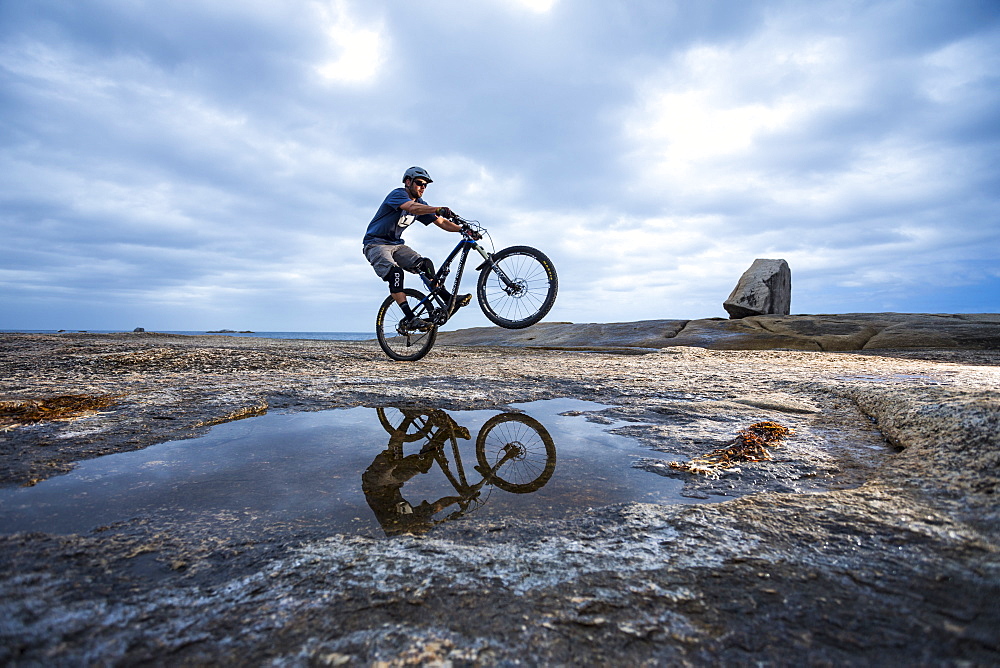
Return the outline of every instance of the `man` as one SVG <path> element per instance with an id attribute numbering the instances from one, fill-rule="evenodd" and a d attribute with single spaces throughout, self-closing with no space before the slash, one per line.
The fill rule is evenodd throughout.
<path id="1" fill-rule="evenodd" d="M 430 259 L 423 257 L 403 243 L 402 232 L 416 220 L 426 225 L 433 224 L 448 232 L 461 232 L 461 226 L 451 220 L 452 212 L 448 207 L 437 207 L 429 205 L 421 198 L 428 184 L 433 182 L 427 171 L 420 167 L 415 166 L 406 170 L 403 176 L 403 187 L 394 190 L 388 194 L 368 226 L 363 242 L 363 252 L 378 276 L 387 282 L 390 293 L 404 313 L 403 327 L 425 331 L 433 325 L 414 315 L 407 302 L 403 287 L 404 270 L 414 273 L 422 273 L 429 278 L 434 275 L 434 267 Z M 457 296 L 456 309 L 466 305 L 471 301 L 471 294 Z M 445 299 L 450 299 L 450 294 L 445 292 Z"/>
<path id="2" fill-rule="evenodd" d="M 419 453 L 404 455 L 404 445 L 414 439 L 407 429 L 415 423 L 408 419 L 401 422 L 391 434 L 386 450 L 378 455 L 362 475 L 362 489 L 367 501 L 387 536 L 409 533 L 424 533 L 445 519 L 435 519 L 434 515 L 454 504 L 459 504 L 459 509 L 453 516 L 461 514 L 474 496 L 459 490 L 459 495 L 444 496 L 433 504 L 425 500 L 416 506 L 411 505 L 401 493 L 405 484 L 419 474 L 428 474 L 451 436 L 468 441 L 471 437 L 468 429 L 459 425 L 442 410 L 432 410 L 425 412 L 403 409 L 404 417 L 426 420 L 426 441 Z M 441 466 L 446 468 L 447 461 Z"/>

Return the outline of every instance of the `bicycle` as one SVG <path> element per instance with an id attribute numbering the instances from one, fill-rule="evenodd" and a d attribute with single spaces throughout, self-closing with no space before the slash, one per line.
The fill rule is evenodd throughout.
<path id="1" fill-rule="evenodd" d="M 479 508 L 487 502 L 492 486 L 515 495 L 536 492 L 552 478 L 556 464 L 556 447 L 549 433 L 537 420 L 521 413 L 505 413 L 494 416 L 484 424 L 476 438 L 476 471 L 482 478 L 476 482 L 468 478 L 459 447 L 459 440 L 471 440 L 472 434 L 444 411 L 439 409 L 377 408 L 379 419 L 390 437 L 386 450 L 378 455 L 362 476 L 362 488 L 367 501 L 387 535 L 406 532 L 421 533 L 444 521 L 456 519 Z M 418 475 L 428 473 L 436 462 L 455 492 L 432 502 L 425 501 L 415 507 L 401 495 L 407 482 Z M 418 452 L 406 456 L 404 449 L 405 444 L 422 446 Z M 436 515 L 452 506 L 458 507 L 443 518 Z"/>
<path id="2" fill-rule="evenodd" d="M 455 312 L 459 288 L 469 254 L 475 249 L 484 260 L 475 270 L 479 272 L 476 294 L 480 309 L 491 322 L 508 329 L 521 329 L 537 323 L 549 312 L 555 301 L 558 288 L 558 278 L 554 265 L 543 252 L 527 246 L 512 246 L 491 254 L 477 242 L 489 233 L 476 221 L 467 220 L 453 214 L 452 220 L 462 226 L 461 239 L 435 274 L 430 276 L 420 273 L 428 294 L 412 288 L 403 288 L 414 316 L 431 325 L 421 330 L 406 326 L 404 314 L 392 296 L 386 298 L 379 309 L 376 320 L 376 334 L 380 346 L 390 358 L 400 361 L 417 361 L 428 353 L 436 340 L 438 328 L 444 325 Z M 452 290 L 447 292 L 445 282 L 457 257 L 459 261 Z"/>

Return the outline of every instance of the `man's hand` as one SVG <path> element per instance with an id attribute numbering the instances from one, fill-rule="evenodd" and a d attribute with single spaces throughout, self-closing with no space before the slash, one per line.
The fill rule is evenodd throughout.
<path id="1" fill-rule="evenodd" d="M 482 240 L 482 234 L 468 226 L 464 226 L 462 229 L 463 233 L 465 234 L 474 240 Z"/>
<path id="2" fill-rule="evenodd" d="M 440 207 L 435 212 L 437 216 L 445 218 L 450 220 L 454 215 L 450 208 L 446 207 Z"/>

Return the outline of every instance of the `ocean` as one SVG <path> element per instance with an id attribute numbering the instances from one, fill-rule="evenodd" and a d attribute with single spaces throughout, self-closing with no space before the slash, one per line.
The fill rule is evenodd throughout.
<path id="1" fill-rule="evenodd" d="M 375 333 L 353 332 L 243 332 L 219 331 L 168 331 L 156 332 L 150 331 L 149 333 L 160 333 L 186 335 L 210 335 L 283 339 L 336 340 L 357 341 L 375 339 Z M 118 333 L 131 332 L 131 330 L 40 330 L 18 329 L 2 329 L 0 333 L 39 333 L 44 334 L 67 333 Z"/>

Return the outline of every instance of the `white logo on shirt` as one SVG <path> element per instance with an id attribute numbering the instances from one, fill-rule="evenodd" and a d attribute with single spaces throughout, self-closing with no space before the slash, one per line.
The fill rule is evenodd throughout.
<path id="1" fill-rule="evenodd" d="M 409 214 L 405 212 L 402 212 L 398 221 L 397 225 L 402 228 L 405 228 L 412 224 L 416 220 L 416 216 Z"/>

